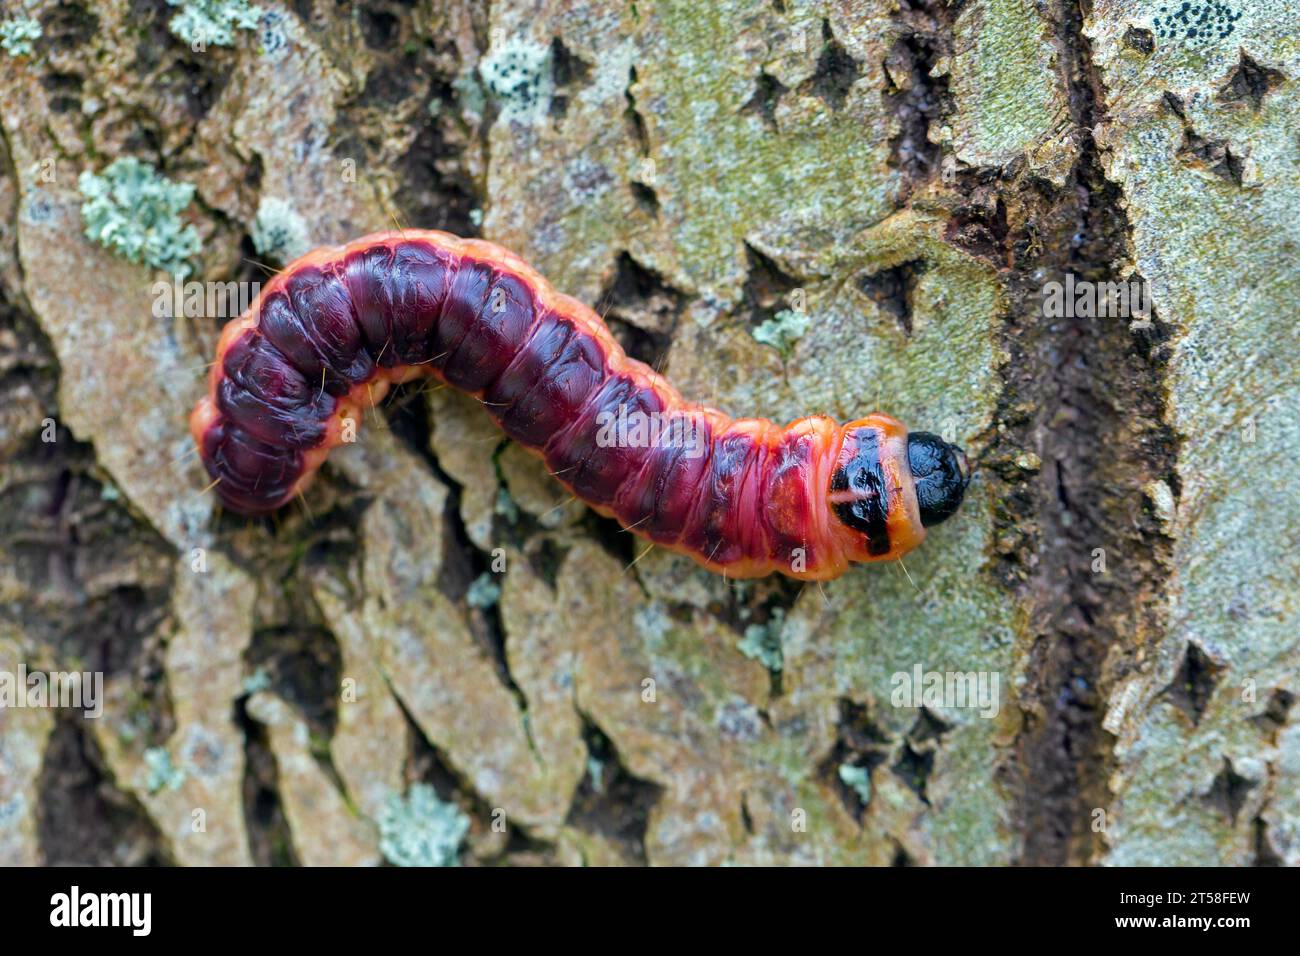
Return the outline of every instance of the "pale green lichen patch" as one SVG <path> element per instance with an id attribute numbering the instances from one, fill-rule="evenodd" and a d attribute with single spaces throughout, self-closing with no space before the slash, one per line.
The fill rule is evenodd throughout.
<path id="1" fill-rule="evenodd" d="M 170 19 L 169 28 L 173 34 L 186 42 L 203 48 L 199 45 L 233 46 L 235 41 L 235 30 L 254 30 L 263 11 L 244 0 L 167 0 L 169 6 L 180 7 L 180 12 Z"/>
<path id="2" fill-rule="evenodd" d="M 588 756 L 586 763 L 587 778 L 593 790 L 597 793 L 603 792 L 605 784 L 606 763 L 595 756 Z"/>
<path id="3" fill-rule="evenodd" d="M 554 89 L 551 52 L 549 47 L 521 38 L 510 38 L 493 48 L 479 64 L 479 73 L 490 96 L 498 103 L 502 118 L 526 123 L 539 120 L 547 114 Z"/>
<path id="4" fill-rule="evenodd" d="M 811 319 L 806 312 L 790 309 L 778 311 L 772 318 L 765 321 L 755 328 L 752 333 L 755 340 L 776 349 L 785 357 L 789 356 L 794 347 L 807 331 L 811 323 Z"/>
<path id="5" fill-rule="evenodd" d="M 770 671 L 776 672 L 782 670 L 783 662 L 781 632 L 784 619 L 784 610 L 776 607 L 769 622 L 751 624 L 746 627 L 744 635 L 736 647 L 747 657 L 759 662 Z"/>
<path id="6" fill-rule="evenodd" d="M 309 251 L 312 245 L 305 220 L 287 201 L 276 197 L 262 197 L 251 232 L 251 238 L 256 252 L 282 263 L 288 263 Z"/>
<path id="7" fill-rule="evenodd" d="M 841 764 L 838 770 L 839 780 L 857 794 L 858 798 L 864 806 L 870 802 L 871 796 L 871 782 L 869 768 L 848 764 Z"/>
<path id="8" fill-rule="evenodd" d="M 148 772 L 145 787 L 149 793 L 156 793 L 162 790 L 177 790 L 184 782 L 186 776 L 183 770 L 175 766 L 167 749 L 163 747 L 154 747 L 146 750 L 143 755 L 144 764 Z"/>
<path id="9" fill-rule="evenodd" d="M 259 667 L 243 682 L 242 689 L 244 694 L 251 696 L 260 692 L 270 689 L 272 685 L 271 679 L 265 668 Z"/>
<path id="10" fill-rule="evenodd" d="M 506 487 L 501 487 L 496 494 L 493 509 L 494 514 L 500 515 L 509 523 L 516 523 L 519 518 L 519 506 Z"/>
<path id="11" fill-rule="evenodd" d="M 198 251 L 200 243 L 196 230 L 179 217 L 194 197 L 194 185 L 187 183 L 176 183 L 157 173 L 152 165 L 129 156 L 115 161 L 98 174 L 83 171 L 78 181 L 83 196 L 82 213 L 86 236 L 132 261 L 182 277 L 192 271 L 188 259 Z"/>
<path id="12" fill-rule="evenodd" d="M 34 52 L 33 42 L 41 37 L 42 29 L 39 21 L 26 17 L 13 17 L 0 22 L 0 47 L 11 56 L 31 56 Z"/>
<path id="13" fill-rule="evenodd" d="M 491 572 L 483 572 L 471 584 L 466 595 L 466 600 L 470 607 L 485 609 L 496 605 L 500 597 L 501 589 Z"/>
<path id="14" fill-rule="evenodd" d="M 397 866 L 416 867 L 441 867 L 458 865 L 460 846 L 469 830 L 470 820 L 455 804 L 440 800 L 433 788 L 426 784 L 416 784 L 411 787 L 407 796 L 393 795 L 379 817 L 380 849 L 386 859 Z"/>

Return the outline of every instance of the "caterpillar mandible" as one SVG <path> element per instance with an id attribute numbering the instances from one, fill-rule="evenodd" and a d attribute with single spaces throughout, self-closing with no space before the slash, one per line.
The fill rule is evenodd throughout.
<path id="1" fill-rule="evenodd" d="M 756 577 L 778 572 L 809 581 L 836 578 L 852 563 L 898 558 L 920 543 L 927 529 L 957 511 L 971 474 L 963 451 L 928 432 L 909 433 L 899 421 L 880 413 L 840 425 L 826 415 L 808 415 L 782 428 L 764 418 L 733 419 L 716 409 L 688 402 L 646 364 L 627 356 L 601 319 L 586 305 L 557 291 L 518 256 L 494 244 L 434 231 L 405 230 L 374 234 L 340 247 L 322 247 L 298 259 L 266 285 L 246 313 L 223 329 L 205 396 L 191 414 L 190 429 L 223 505 L 240 513 L 263 514 L 276 510 L 303 488 L 345 431 L 389 386 L 428 374 L 480 400 L 505 434 L 542 458 L 553 475 L 587 504 L 637 534 L 729 577 Z M 627 421 L 661 423 L 658 441 L 634 440 L 619 429 Z M 664 434 L 695 439 L 663 441 Z"/>

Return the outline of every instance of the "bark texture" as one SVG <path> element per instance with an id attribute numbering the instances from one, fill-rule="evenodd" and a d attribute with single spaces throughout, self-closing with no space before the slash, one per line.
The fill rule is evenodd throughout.
<path id="1" fill-rule="evenodd" d="M 464 864 L 1300 864 L 1300 730 L 1291 713 L 1300 665 L 1300 514 L 1292 485 L 1300 448 L 1300 380 L 1293 332 L 1300 293 L 1299 3 L 1159 0 L 637 0 L 262 2 L 256 27 L 197 51 L 167 27 L 178 10 L 161 0 L 27 0 L 22 10 L 43 28 L 29 55 L 0 55 L 0 669 L 103 671 L 106 701 L 98 720 L 60 709 L 0 708 L 0 862 L 365 863 L 410 859 L 427 787 L 470 822 L 459 856 Z M 596 306 L 633 355 L 663 368 L 685 395 L 783 422 L 813 411 L 850 419 L 877 409 L 962 443 L 980 467 L 964 508 L 901 567 L 863 567 L 824 587 L 729 582 L 634 540 L 572 501 L 471 402 L 447 391 L 403 390 L 377 410 L 357 445 L 337 450 L 301 506 L 257 523 L 216 512 L 185 430 L 224 318 L 155 316 L 157 274 L 85 238 L 78 176 L 132 155 L 197 191 L 184 215 L 202 239 L 191 279 L 254 282 L 266 273 L 250 237 L 268 200 L 288 204 L 315 246 L 405 224 L 487 237 L 519 252 L 563 290 Z M 1153 320 L 1044 316 L 1043 286 L 1065 279 L 1146 282 Z M 895 675 L 916 670 L 997 675 L 999 708 L 897 706 Z M 797 308 L 811 318 L 806 331 L 775 349 L 758 329 Z"/>

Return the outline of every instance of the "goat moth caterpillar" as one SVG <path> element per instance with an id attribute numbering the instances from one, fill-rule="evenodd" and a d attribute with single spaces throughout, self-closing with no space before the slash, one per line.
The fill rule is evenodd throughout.
<path id="1" fill-rule="evenodd" d="M 245 514 L 265 514 L 282 506 L 302 489 L 345 433 L 390 386 L 427 374 L 479 399 L 504 433 L 543 459 L 554 476 L 591 507 L 654 543 L 689 556 L 711 570 L 739 579 L 779 572 L 808 581 L 837 578 L 852 562 L 898 558 L 921 542 L 927 528 L 956 512 L 970 476 L 965 454 L 933 434 L 907 431 L 896 419 L 877 414 L 843 424 L 818 414 L 781 426 L 761 418 L 734 419 L 708 406 L 686 402 L 662 376 L 626 354 L 599 317 L 583 303 L 557 292 L 518 256 L 492 243 L 431 231 L 407 230 L 370 235 L 343 246 L 320 248 L 298 259 L 265 286 L 245 314 L 224 328 L 205 396 L 191 413 L 191 430 L 223 506 Z"/>

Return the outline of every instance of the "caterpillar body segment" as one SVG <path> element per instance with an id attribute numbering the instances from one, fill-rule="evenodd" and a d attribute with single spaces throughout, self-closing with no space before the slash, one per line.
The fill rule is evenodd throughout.
<path id="1" fill-rule="evenodd" d="M 843 425 L 816 414 L 781 427 L 766 419 L 734 419 L 715 409 L 686 401 L 661 375 L 626 354 L 601 320 L 588 306 L 558 292 L 518 256 L 494 244 L 433 231 L 385 232 L 307 254 L 269 282 L 245 315 L 225 326 L 205 396 L 191 414 L 191 430 L 223 505 L 238 512 L 263 515 L 284 505 L 308 483 L 329 452 L 392 385 L 427 375 L 476 397 L 506 434 L 543 459 L 555 478 L 600 513 L 661 546 L 690 556 L 707 568 L 737 578 L 780 572 L 803 580 L 836 578 L 853 562 L 897 558 L 921 542 L 927 526 L 948 517 L 960 502 L 969 475 L 963 454 L 934 436 L 909 432 L 894 419 L 878 414 Z"/>

